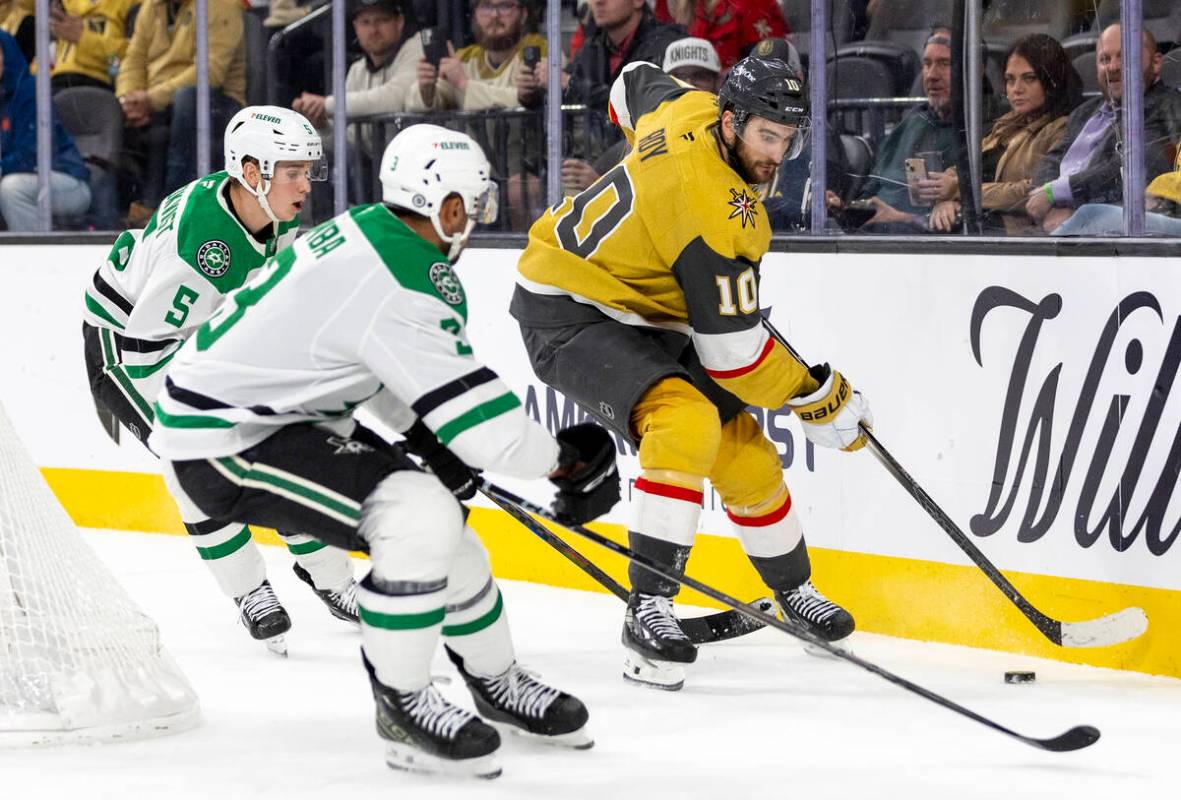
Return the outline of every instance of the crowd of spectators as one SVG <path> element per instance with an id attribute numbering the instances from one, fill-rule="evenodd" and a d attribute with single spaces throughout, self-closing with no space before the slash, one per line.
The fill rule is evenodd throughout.
<path id="1" fill-rule="evenodd" d="M 545 6 L 541 0 L 449 0 L 450 9 L 464 8 L 463 24 L 443 25 L 432 0 L 345 0 L 352 34 L 345 84 L 349 151 L 329 160 L 350 159 L 350 201 L 370 201 L 375 157 L 402 125 L 427 119 L 460 126 L 489 144 L 513 230 L 524 230 L 544 205 L 545 109 L 552 59 L 539 28 Z M 76 113 L 54 121 L 52 173 L 55 225 L 104 229 L 143 225 L 169 192 L 196 177 L 196 79 L 195 0 L 50 0 L 51 85 L 59 110 L 78 90 L 105 92 L 117 109 L 119 152 L 114 164 L 74 144 L 68 129 Z M 1047 33 L 1013 34 L 1001 50 L 991 41 L 996 64 L 991 96 L 985 98 L 978 222 L 993 235 L 1116 235 L 1123 227 L 1120 27 L 1111 2 L 1072 4 L 1073 31 L 1094 31 L 1094 77 L 1078 53 Z M 847 112 L 858 95 L 832 67 L 849 54 L 829 51 L 825 75 L 845 105 L 830 115 L 824 195 L 830 229 L 885 234 L 953 233 L 965 228 L 963 118 L 952 105 L 953 40 L 947 25 L 909 20 L 910 28 L 928 27 L 910 56 L 906 47 L 861 48 L 855 55 L 879 59 L 880 69 L 893 77 L 894 91 L 865 98 L 864 107 L 879 117 Z M 649 60 L 693 87 L 713 92 L 734 62 L 751 53 L 785 61 L 805 81 L 819 76 L 810 66 L 807 29 L 808 0 L 586 0 L 577 5 L 577 22 L 559 58 L 565 130 L 560 180 L 567 194 L 583 190 L 626 155 L 628 145 L 606 119 L 610 87 L 627 62 Z M 275 0 L 254 18 L 263 38 L 279 34 L 276 62 L 248 55 L 245 13 L 241 0 L 209 0 L 210 141 L 214 167 L 220 163 L 221 133 L 230 117 L 247 102 L 247 71 L 275 62 L 280 75 L 251 75 L 254 102 L 263 102 L 260 86 L 310 119 L 330 148 L 335 101 L 330 88 L 325 0 Z M 0 141 L 0 215 L 9 231 L 36 226 L 33 0 L 0 0 L 0 49 L 6 60 L 0 105 L 5 124 Z M 1146 27 L 1140 59 L 1145 85 L 1145 163 L 1149 233 L 1181 235 L 1181 92 L 1162 72 L 1165 53 L 1181 56 L 1181 32 L 1160 43 Z M 795 233 L 812 227 L 811 142 L 759 192 L 775 230 Z M 892 41 L 882 27 L 896 24 L 905 0 L 842 0 L 850 42 Z M 313 199 L 311 218 L 331 211 L 328 193 Z M 91 103 L 92 95 L 76 95 L 73 103 Z"/>

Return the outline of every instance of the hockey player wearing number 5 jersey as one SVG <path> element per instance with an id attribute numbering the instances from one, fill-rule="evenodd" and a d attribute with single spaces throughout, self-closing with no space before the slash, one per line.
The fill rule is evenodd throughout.
<path id="1" fill-rule="evenodd" d="M 311 180 L 322 180 L 326 173 L 320 137 L 302 115 L 280 107 L 256 106 L 243 109 L 231 119 L 225 134 L 225 170 L 200 179 L 172 193 L 143 229 L 122 232 L 86 289 L 83 332 L 89 382 L 96 402 L 144 442 L 155 424 L 152 408 L 164 379 L 164 369 L 183 343 L 218 307 L 226 294 L 242 285 L 268 258 L 294 241 Z M 182 518 L 193 541 L 224 593 L 238 602 L 242 621 L 254 638 L 285 654 L 284 636 L 292 623 L 266 578 L 264 561 L 242 522 L 213 518 L 182 507 Z M 295 570 L 338 618 L 356 623 L 355 588 L 349 556 L 300 533 L 283 535 L 297 562 Z"/>
<path id="2" fill-rule="evenodd" d="M 325 542 L 369 551 L 373 567 L 358 590 L 364 661 L 377 705 L 377 725 L 391 767 L 494 777 L 499 736 L 482 718 L 549 742 L 588 748 L 587 712 L 581 701 L 535 679 L 517 665 L 502 600 L 482 544 L 465 522 L 462 507 L 442 483 L 352 419 L 361 403 L 396 431 L 425 431 L 456 459 L 475 468 L 530 478 L 548 476 L 560 487 L 554 510 L 574 522 L 586 521 L 608 511 L 620 497 L 613 440 L 595 425 L 574 426 L 553 437 L 526 415 L 519 400 L 490 369 L 478 364 L 466 335 L 466 293 L 451 268 L 474 224 L 496 219 L 496 188 L 487 159 L 471 137 L 433 125 L 414 125 L 398 134 L 386 149 L 380 167 L 384 203 L 356 207 L 317 228 L 278 255 L 195 333 L 170 364 L 150 445 L 170 462 L 172 488 L 208 515 L 308 533 Z M 429 665 L 440 636 L 475 699 L 478 716 L 446 701 L 432 684 Z"/>
<path id="3" fill-rule="evenodd" d="M 632 548 L 683 572 L 697 528 L 706 477 L 720 495 L 747 555 L 778 601 L 785 619 L 833 642 L 851 634 L 853 616 L 815 590 L 801 526 L 783 479 L 778 453 L 745 406 L 794 407 L 807 437 L 817 444 L 851 450 L 864 444 L 858 421 L 870 421 L 868 406 L 841 375 L 825 366 L 808 370 L 770 337 L 760 322 L 759 263 L 770 243 L 770 228 L 753 186 L 770 180 L 779 162 L 802 149 L 809 119 L 806 87 L 784 62 L 750 57 L 732 67 L 718 97 L 680 83 L 649 63 L 629 64 L 611 88 L 610 113 L 635 146 L 628 157 L 582 193 L 549 210 L 531 229 L 512 305 L 537 375 L 638 445 L 642 475 L 636 480 L 630 536 Z M 666 689 L 679 689 L 696 652 L 673 616 L 672 601 L 680 586 L 631 566 L 632 592 L 624 623 L 625 678 Z"/>

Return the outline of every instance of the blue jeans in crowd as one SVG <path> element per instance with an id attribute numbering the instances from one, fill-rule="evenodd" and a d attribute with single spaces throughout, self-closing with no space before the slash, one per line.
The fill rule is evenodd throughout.
<path id="1" fill-rule="evenodd" d="M 1122 236 L 1124 228 L 1123 221 L 1124 209 L 1120 206 L 1101 204 L 1086 204 L 1077 209 L 1071 217 L 1052 232 L 1052 236 Z M 1144 235 L 1159 236 L 1181 237 L 1181 220 L 1161 214 L 1149 213 L 1145 216 Z"/>
<path id="2" fill-rule="evenodd" d="M 0 215 L 4 220 L 9 231 L 38 231 L 38 175 L 31 172 L 9 173 L 0 178 Z M 88 184 L 68 174 L 52 171 L 50 177 L 52 212 L 55 216 L 83 214 L 90 208 L 91 192 Z"/>
<path id="3" fill-rule="evenodd" d="M 195 85 L 179 89 L 174 95 L 170 109 L 169 140 L 163 196 L 198 178 L 196 165 L 197 139 L 197 93 Z M 224 169 L 223 135 L 225 128 L 234 114 L 242 108 L 236 101 L 216 90 L 210 89 L 210 131 L 211 137 L 210 160 L 210 171 Z"/>

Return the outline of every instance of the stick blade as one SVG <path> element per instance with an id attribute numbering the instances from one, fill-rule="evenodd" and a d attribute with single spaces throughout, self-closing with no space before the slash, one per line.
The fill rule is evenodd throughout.
<path id="1" fill-rule="evenodd" d="M 1048 739 L 1037 739 L 1030 737 L 1025 738 L 1026 742 L 1042 749 L 1053 752 L 1068 752 L 1083 749 L 1095 743 L 1100 737 L 1100 731 L 1089 724 L 1072 728 L 1059 736 Z"/>
<path id="2" fill-rule="evenodd" d="M 1083 648 L 1111 646 L 1129 641 L 1142 635 L 1148 629 L 1148 619 L 1146 613 L 1139 607 L 1129 607 L 1118 612 L 1088 621 L 1061 623 L 1061 644 L 1066 647 Z"/>

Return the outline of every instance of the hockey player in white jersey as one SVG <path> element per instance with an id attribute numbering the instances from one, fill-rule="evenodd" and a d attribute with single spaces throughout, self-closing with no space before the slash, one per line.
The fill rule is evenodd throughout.
<path id="1" fill-rule="evenodd" d="M 152 407 L 164 378 L 164 369 L 182 344 L 214 311 L 227 293 L 239 287 L 270 257 L 296 239 L 300 212 L 311 187 L 309 181 L 323 179 L 326 172 L 320 138 L 305 118 L 290 110 L 269 106 L 253 106 L 236 113 L 225 132 L 225 170 L 200 179 L 170 194 L 144 229 L 122 232 L 86 289 L 83 332 L 88 376 L 97 405 L 118 419 L 135 436 L 145 442 L 154 424 Z M 216 519 L 182 508 L 182 518 L 201 558 L 206 561 L 224 593 L 238 602 L 242 621 L 254 638 L 265 640 L 274 651 L 285 653 L 284 636 L 292 623 L 267 581 L 263 559 L 243 523 Z M 283 536 L 296 561 L 295 570 L 337 617 L 356 623 L 355 584 L 348 554 L 301 534 Z"/>
<path id="2" fill-rule="evenodd" d="M 501 597 L 482 544 L 465 522 L 464 510 L 444 485 L 353 420 L 353 410 L 361 403 L 392 429 L 430 431 L 435 443 L 471 467 L 526 478 L 548 477 L 559 487 L 554 510 L 572 522 L 584 522 L 608 511 L 620 498 L 614 441 L 597 425 L 575 425 L 552 436 L 527 416 L 517 396 L 491 370 L 476 361 L 466 335 L 467 305 L 463 287 L 451 268 L 475 222 L 495 220 L 496 190 L 485 155 L 469 136 L 432 125 L 415 125 L 400 133 L 385 150 L 380 169 L 384 203 L 356 207 L 313 230 L 275 257 L 205 323 L 172 360 L 156 409 L 158 423 L 149 444 L 171 464 L 173 486 L 208 515 L 307 532 L 328 543 L 369 550 L 373 567 L 358 591 L 365 664 L 375 697 L 378 733 L 386 742 L 386 762 L 396 768 L 495 777 L 500 734 L 489 723 L 550 743 L 589 748 L 586 707 L 576 698 L 540 681 L 517 664 Z M 431 658 L 440 637 L 474 698 L 478 716 L 446 700 L 431 683 Z"/>

